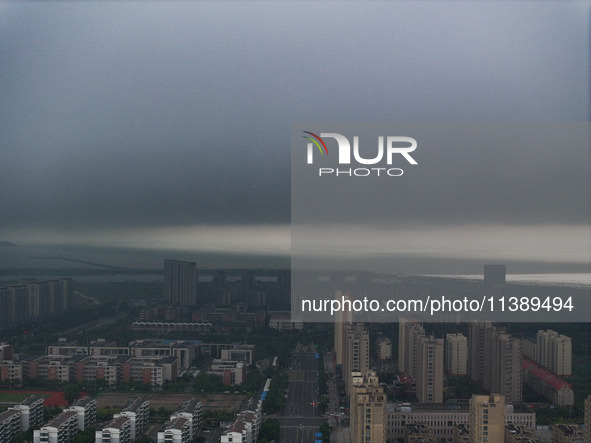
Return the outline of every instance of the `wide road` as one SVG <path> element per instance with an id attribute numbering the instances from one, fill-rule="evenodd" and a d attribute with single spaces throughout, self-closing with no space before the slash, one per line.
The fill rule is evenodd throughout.
<path id="1" fill-rule="evenodd" d="M 289 372 L 288 397 L 284 406 L 283 415 L 279 420 L 281 424 L 280 443 L 315 443 L 315 433 L 320 432 L 320 426 L 324 420 L 321 416 L 318 406 L 318 389 L 317 385 L 318 375 L 317 368 L 318 364 L 314 353 L 293 353 L 292 362 Z"/>

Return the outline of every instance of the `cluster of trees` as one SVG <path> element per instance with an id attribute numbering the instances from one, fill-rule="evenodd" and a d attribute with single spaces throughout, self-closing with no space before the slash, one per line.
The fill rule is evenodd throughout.
<path id="1" fill-rule="evenodd" d="M 318 387 L 319 399 L 318 406 L 321 413 L 325 413 L 328 408 L 329 404 L 328 394 L 328 390 L 327 375 L 325 371 L 324 360 L 323 356 L 324 354 L 322 349 L 317 347 L 317 350 L 319 354 L 319 358 L 317 359 L 318 365 Z"/>
<path id="2" fill-rule="evenodd" d="M 280 422 L 276 419 L 271 418 L 264 421 L 261 427 L 258 442 L 261 443 L 267 443 L 276 442 L 279 440 L 280 432 Z"/>
<path id="3" fill-rule="evenodd" d="M 270 386 L 265 400 L 263 403 L 263 411 L 266 413 L 275 413 L 280 412 L 285 401 L 285 391 L 288 386 L 288 379 L 287 375 L 277 373 L 272 376 Z"/>
<path id="4" fill-rule="evenodd" d="M 222 392 L 229 389 L 223 382 L 223 378 L 216 374 L 201 373 L 195 377 L 194 386 L 194 391 L 198 393 L 202 392 L 209 393 Z"/>
<path id="5" fill-rule="evenodd" d="M 321 439 L 323 443 L 330 443 L 330 439 L 331 429 L 327 422 L 324 422 L 320 427 L 320 431 L 322 435 Z"/>
<path id="6" fill-rule="evenodd" d="M 477 382 L 475 382 L 466 377 L 450 377 L 448 380 L 449 385 L 454 388 L 455 393 L 454 396 L 457 397 L 470 397 L 474 394 L 480 394 L 484 392 Z"/>
<path id="7" fill-rule="evenodd" d="M 558 423 L 583 423 L 583 411 L 578 408 L 570 408 L 557 406 L 552 408 L 535 408 L 536 418 L 536 423 L 539 425 L 548 425 Z"/>
<path id="8" fill-rule="evenodd" d="M 232 411 L 222 410 L 218 410 L 204 409 L 202 417 L 203 417 L 203 427 L 206 429 L 212 429 L 219 426 L 220 421 L 230 421 L 234 419 L 234 414 Z"/>

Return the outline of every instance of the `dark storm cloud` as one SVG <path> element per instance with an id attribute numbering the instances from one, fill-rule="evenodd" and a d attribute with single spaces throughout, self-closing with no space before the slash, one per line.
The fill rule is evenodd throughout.
<path id="1" fill-rule="evenodd" d="M 184 2 L 52 3 L 2 3 L 0 9 L 2 29 L 0 53 L 0 225 L 7 231 L 14 227 L 87 229 L 215 224 L 286 224 L 290 218 L 290 126 L 293 121 L 422 121 L 587 120 L 589 99 L 588 56 L 589 7 L 581 3 L 387 3 L 219 3 Z M 588 223 L 588 207 L 565 204 L 564 197 L 586 172 L 579 168 L 575 175 L 561 171 L 545 198 L 558 205 L 551 222 Z M 505 204 L 495 217 L 508 223 L 523 220 L 520 208 Z M 479 221 L 490 214 L 463 207 L 452 208 L 466 221 Z M 540 152 L 540 170 L 551 169 L 556 157 Z M 478 194 L 464 187 L 465 199 L 477 201 Z M 530 178 L 526 185 L 534 189 L 543 179 Z M 446 218 L 446 206 L 436 208 Z"/>
<path id="2" fill-rule="evenodd" d="M 546 224 L 586 225 L 591 218 L 591 162 L 589 124 L 585 122 L 512 122 L 359 124 L 352 123 L 302 124 L 294 131 L 294 146 L 301 145 L 301 150 L 294 149 L 292 160 L 292 223 L 317 224 L 343 223 L 373 227 L 452 226 L 480 223 L 489 224 L 537 225 Z M 376 164 L 364 165 L 352 160 L 350 164 L 338 164 L 338 145 L 332 137 L 324 137 L 330 155 L 316 156 L 312 165 L 306 163 L 306 141 L 300 135 L 305 128 L 321 134 L 335 132 L 347 136 L 349 140 L 358 137 L 359 152 L 365 159 L 376 157 L 378 136 L 413 136 L 417 141 L 417 149 L 410 155 L 419 164 L 411 165 L 399 154 L 392 155 L 392 164 L 388 165 L 385 159 Z M 398 168 L 393 175 L 401 174 L 400 178 L 386 175 L 385 168 Z M 382 167 L 381 175 L 370 171 Z M 320 174 L 320 167 L 331 172 Z"/>

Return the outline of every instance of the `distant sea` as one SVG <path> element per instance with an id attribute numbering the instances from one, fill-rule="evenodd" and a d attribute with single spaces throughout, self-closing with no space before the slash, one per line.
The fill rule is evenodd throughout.
<path id="1" fill-rule="evenodd" d="M 0 247 L 0 281 L 12 281 L 24 278 L 46 278 L 71 277 L 78 281 L 122 282 L 127 281 L 161 281 L 164 259 L 176 259 L 196 262 L 198 269 L 285 269 L 290 267 L 290 256 L 262 251 L 224 251 L 218 252 L 165 249 L 139 248 L 104 246 L 40 245 L 19 245 L 15 247 Z"/>
<path id="2" fill-rule="evenodd" d="M 506 279 L 508 283 L 518 284 L 552 286 L 564 286 L 580 288 L 587 288 L 591 289 L 591 273 L 549 273 L 547 274 L 507 274 Z M 430 277 L 435 277 L 452 278 L 479 281 L 483 281 L 483 275 L 430 275 Z"/>
<path id="3" fill-rule="evenodd" d="M 83 246 L 75 245 L 18 245 L 0 247 L 0 281 L 12 281 L 24 278 L 46 278 L 71 277 L 78 281 L 116 282 L 135 281 L 145 282 L 154 281 L 162 281 L 163 261 L 168 258 L 196 262 L 197 269 L 289 269 L 291 264 L 289 254 L 260 250 L 254 251 L 240 250 L 208 251 L 153 248 L 141 247 L 121 247 L 110 245 Z M 591 272 L 567 272 L 571 270 L 588 270 L 589 266 L 579 266 L 575 268 L 557 265 L 553 273 L 546 264 L 542 269 L 534 263 L 520 269 L 517 264 L 507 267 L 521 273 L 507 274 L 507 282 L 514 283 L 591 288 Z M 439 277 L 475 280 L 483 280 L 482 274 L 469 274 L 482 269 L 482 264 L 446 261 L 400 257 L 390 269 L 407 266 L 401 271 L 407 275 L 424 275 Z M 454 274 L 447 269 L 466 270 L 466 274 Z M 438 270 L 434 272 L 424 272 L 425 268 Z M 533 273 L 541 269 L 549 272 Z M 399 274 L 397 269 L 391 274 Z"/>

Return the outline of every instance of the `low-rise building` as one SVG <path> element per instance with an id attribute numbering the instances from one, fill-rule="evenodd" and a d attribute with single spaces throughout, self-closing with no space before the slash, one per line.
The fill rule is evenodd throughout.
<path id="1" fill-rule="evenodd" d="M 291 314 L 290 312 L 279 311 L 271 313 L 269 320 L 269 327 L 275 329 L 279 331 L 294 330 L 302 330 L 304 324 L 300 321 L 292 321 Z"/>
<path id="2" fill-rule="evenodd" d="M 114 415 L 114 418 L 126 417 L 129 418 L 130 423 L 130 438 L 133 440 L 140 437 L 146 428 L 149 420 L 149 401 L 139 397 L 127 403 L 122 409 L 120 413 Z"/>
<path id="3" fill-rule="evenodd" d="M 158 361 L 168 357 L 174 357 L 178 358 L 178 363 L 179 369 L 187 369 L 196 357 L 196 352 L 198 341 L 182 340 L 143 339 L 141 340 L 135 340 L 130 343 L 130 355 L 143 360 L 151 360 Z"/>
<path id="4" fill-rule="evenodd" d="M 454 428 L 460 425 L 469 424 L 469 408 L 467 403 L 449 402 L 441 404 L 415 403 L 387 403 L 386 413 L 387 440 L 392 441 L 404 438 L 406 425 L 411 424 L 423 424 L 432 429 L 435 436 L 439 441 L 449 443 L 453 442 Z M 520 423 L 535 430 L 536 424 L 535 413 L 525 405 L 508 405 L 504 409 L 504 423 Z"/>
<path id="5" fill-rule="evenodd" d="M 231 443 L 235 442 L 248 443 L 252 443 L 256 442 L 260 431 L 261 423 L 261 418 L 262 402 L 252 399 L 244 402 L 242 406 L 241 411 L 236 417 L 235 421 L 230 424 L 223 432 L 220 439 L 220 443 Z"/>
<path id="6" fill-rule="evenodd" d="M 131 443 L 131 422 L 129 417 L 122 416 L 113 419 L 106 425 L 102 429 L 95 432 L 95 443 Z"/>
<path id="7" fill-rule="evenodd" d="M 231 349 L 221 349 L 221 360 L 237 361 L 245 361 L 249 365 L 253 364 L 254 358 L 255 345 L 247 344 L 233 344 Z"/>
<path id="8" fill-rule="evenodd" d="M 220 438 L 220 443 L 231 443 L 236 442 L 245 443 L 249 443 L 253 440 L 248 438 L 248 433 L 246 429 L 245 424 L 241 422 L 236 422 L 231 425 L 228 429 L 224 430 Z"/>
<path id="9" fill-rule="evenodd" d="M 158 433 L 157 438 L 158 443 L 188 443 L 192 440 L 191 435 L 191 423 L 188 419 L 179 417 L 171 420 L 164 425 L 164 429 Z"/>
<path id="10" fill-rule="evenodd" d="M 536 363 L 529 359 L 523 359 L 522 365 L 525 383 L 535 391 L 545 397 L 552 404 L 558 406 L 574 406 L 574 392 L 571 385 L 548 370 L 541 367 Z"/>
<path id="11" fill-rule="evenodd" d="M 222 376 L 224 384 L 229 386 L 232 385 L 239 385 L 246 379 L 247 369 L 247 364 L 243 361 L 230 361 L 219 359 L 213 359 L 211 366 L 211 373 Z"/>
<path id="12" fill-rule="evenodd" d="M 20 412 L 14 409 L 10 409 L 1 413 L 0 414 L 0 442 L 9 442 L 10 440 L 21 432 L 21 421 Z"/>
<path id="13" fill-rule="evenodd" d="M 190 438 L 194 440 L 197 436 L 201 427 L 202 417 L 202 402 L 195 398 L 182 403 L 171 417 L 171 421 L 177 418 L 182 418 L 187 419 L 190 423 Z"/>
<path id="14" fill-rule="evenodd" d="M 44 413 L 44 400 L 40 397 L 33 395 L 23 400 L 18 404 L 8 409 L 18 410 L 20 414 L 21 432 L 24 432 L 31 428 L 39 427 L 43 423 Z"/>
<path id="15" fill-rule="evenodd" d="M 526 426 L 519 424 L 508 423 L 505 427 L 505 443 L 536 443 L 540 441 L 536 436 L 534 430 Z"/>
<path id="16" fill-rule="evenodd" d="M 73 405 L 69 407 L 69 410 L 76 412 L 78 421 L 77 425 L 79 430 L 82 431 L 93 428 L 96 423 L 96 414 L 97 404 L 96 400 L 88 396 L 81 399 L 76 400 Z"/>
<path id="17" fill-rule="evenodd" d="M 580 426 L 576 424 L 555 424 L 552 428 L 553 443 L 586 443 L 584 439 L 584 433 Z"/>
<path id="18" fill-rule="evenodd" d="M 392 343 L 390 338 L 386 337 L 379 337 L 377 345 L 377 356 L 379 360 L 383 361 L 391 359 L 392 351 Z"/>
<path id="19" fill-rule="evenodd" d="M 0 362 L 0 382 L 4 382 L 8 380 L 14 382 L 13 385 L 20 386 L 23 379 L 23 371 L 22 364 L 17 361 L 9 360 Z"/>
<path id="20" fill-rule="evenodd" d="M 78 420 L 77 413 L 74 411 L 65 410 L 43 426 L 38 430 L 34 430 L 33 437 L 33 443 L 67 443 L 71 441 L 78 432 Z"/>

